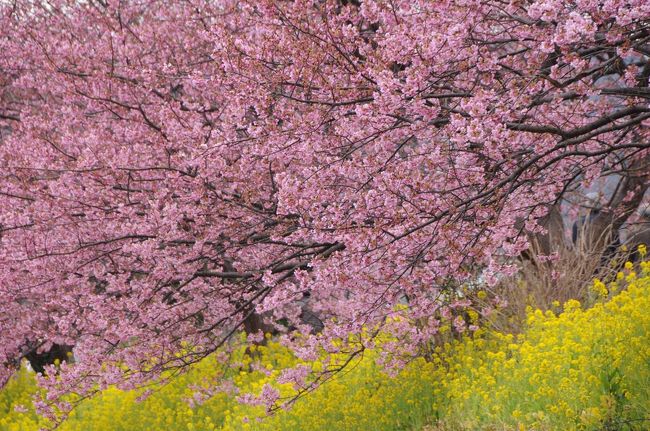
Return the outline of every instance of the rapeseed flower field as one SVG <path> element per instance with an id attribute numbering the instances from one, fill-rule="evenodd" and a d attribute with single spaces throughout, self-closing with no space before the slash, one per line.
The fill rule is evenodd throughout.
<path id="1" fill-rule="evenodd" d="M 222 371 L 216 358 L 208 358 L 184 374 L 157 388 L 144 401 L 138 402 L 139 393 L 109 388 L 96 397 L 82 402 L 59 428 L 64 431 L 213 430 L 310 430 L 650 430 L 650 263 L 628 264 L 615 280 L 607 283 L 595 279 L 592 287 L 594 302 L 589 307 L 572 300 L 549 311 L 529 310 L 525 331 L 516 335 L 497 332 L 486 326 L 463 338 L 437 346 L 432 357 L 414 359 L 395 377 L 388 376 L 377 363 L 381 347 L 366 351 L 343 372 L 314 392 L 298 400 L 291 408 L 266 417 L 263 407 L 239 403 L 234 393 L 238 391 L 258 393 L 271 384 L 287 395 L 292 391 L 290 385 L 273 383 L 283 370 L 301 362 L 273 340 L 255 349 L 253 360 L 243 349 L 239 352 L 239 366 L 231 369 L 233 386 L 230 391 L 217 392 L 205 400 L 197 399 L 197 387 L 210 387 Z M 32 431 L 48 424 L 36 415 L 30 404 L 30 397 L 38 391 L 32 374 L 23 368 L 0 393 L 0 431 Z M 304 365 L 317 370 L 321 364 L 313 361 Z"/>

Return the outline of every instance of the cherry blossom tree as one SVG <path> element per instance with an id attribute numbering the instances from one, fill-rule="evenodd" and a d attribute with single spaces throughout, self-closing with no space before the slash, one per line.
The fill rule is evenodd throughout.
<path id="1" fill-rule="evenodd" d="M 648 186 L 650 39 L 650 3 L 645 0 L 457 0 L 297 1 L 13 0 L 1 4 L 0 268 L 0 376 L 6 379 L 20 358 L 32 350 L 74 344 L 75 362 L 59 369 L 60 381 L 49 375 L 52 400 L 69 391 L 84 393 L 109 384 L 136 386 L 159 376 L 162 371 L 181 369 L 224 346 L 242 328 L 253 338 L 273 326 L 303 359 L 346 348 L 331 341 L 365 333 L 348 355 L 353 357 L 372 344 L 372 329 L 398 336 L 402 351 L 414 352 L 435 335 L 441 318 L 456 306 L 445 286 L 481 271 L 487 283 L 516 269 L 512 259 L 527 248 L 530 235 L 542 235 L 547 214 L 575 184 L 589 183 L 609 172 L 625 173 L 624 193 L 618 192 L 611 221 L 622 224 L 637 207 Z M 320 319 L 322 329 L 304 324 L 307 310 Z M 276 394 L 269 388 L 266 399 L 271 404 Z"/>

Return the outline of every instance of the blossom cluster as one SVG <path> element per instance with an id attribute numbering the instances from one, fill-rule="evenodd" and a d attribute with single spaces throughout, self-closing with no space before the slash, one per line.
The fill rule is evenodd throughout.
<path id="1" fill-rule="evenodd" d="M 180 370 L 214 352 L 241 328 L 311 334 L 313 351 L 378 324 L 405 300 L 404 320 L 387 328 L 411 351 L 432 340 L 448 305 L 442 299 L 448 280 L 471 279 L 479 270 L 489 284 L 514 270 L 511 261 L 528 247 L 527 234 L 539 234 L 550 206 L 579 184 L 619 170 L 634 174 L 620 186 L 622 214 L 629 214 L 646 189 L 650 111 L 647 88 L 650 69 L 647 32 L 650 3 L 642 0 L 516 0 L 386 0 L 364 1 L 314 0 L 242 0 L 140 1 L 17 0 L 0 2 L 0 305 L 0 386 L 14 371 L 21 357 L 53 344 L 74 346 L 76 362 L 59 369 L 59 379 L 42 380 L 49 388 L 47 404 L 56 411 L 66 393 L 88 395 L 96 388 L 118 384 L 124 389 L 147 385 L 172 369 Z M 455 330 L 470 332 L 469 324 L 458 318 Z M 268 402 L 277 394 L 267 387 L 265 397 Z M 180 357 L 186 345 L 194 346 L 190 354 Z"/>

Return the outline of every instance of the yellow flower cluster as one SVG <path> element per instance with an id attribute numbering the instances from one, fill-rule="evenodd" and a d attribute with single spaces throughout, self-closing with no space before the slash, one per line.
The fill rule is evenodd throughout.
<path id="1" fill-rule="evenodd" d="M 156 388 L 153 394 L 141 402 L 135 401 L 139 394 L 110 388 L 95 398 L 83 402 L 61 426 L 62 431 L 157 430 L 258 430 L 262 431 L 303 430 L 417 430 L 435 424 L 435 429 L 572 430 L 624 429 L 628 423 L 637 427 L 650 409 L 650 265 L 645 262 L 638 267 L 628 265 L 615 281 L 607 285 L 596 279 L 593 290 L 601 300 L 586 310 L 578 301 L 567 301 L 560 313 L 529 311 L 527 330 L 517 336 L 481 329 L 464 339 L 439 346 L 429 360 L 418 358 L 409 363 L 394 379 L 386 375 L 376 363 L 381 347 L 366 351 L 345 370 L 313 393 L 298 400 L 290 410 L 282 410 L 266 418 L 263 407 L 239 404 L 232 393 L 219 392 L 202 403 L 188 404 L 199 387 L 209 387 L 226 374 L 241 393 L 260 393 L 265 384 L 273 384 L 284 397 L 295 393 L 290 384 L 273 383 L 282 370 L 300 363 L 287 349 L 270 340 L 266 346 L 252 348 L 248 355 L 242 347 L 236 355 L 237 368 L 225 368 L 213 357 L 209 357 L 185 374 L 173 378 L 170 383 Z M 44 424 L 30 406 L 30 395 L 37 391 L 33 377 L 23 369 L 0 393 L 0 431 L 34 431 Z M 313 370 L 322 370 L 323 362 L 306 363 Z"/>
<path id="2" fill-rule="evenodd" d="M 443 396 L 436 399 L 436 409 L 444 424 L 453 429 L 591 430 L 614 429 L 646 429 L 647 424 L 641 425 L 650 409 L 650 294 L 650 266 L 645 262 L 641 266 L 642 275 L 639 279 L 631 264 L 626 266 L 627 275 L 622 274 L 609 290 L 623 290 L 607 302 L 599 302 L 584 311 L 578 301 L 568 301 L 560 315 L 538 310 L 529 312 L 526 331 L 518 336 L 489 332 L 480 338 L 468 339 L 450 346 L 441 355 L 449 372 L 436 381 L 436 389 Z M 609 289 L 597 279 L 593 289 L 600 297 L 606 297 Z"/>
<path id="3" fill-rule="evenodd" d="M 223 367 L 211 356 L 185 374 L 175 377 L 169 384 L 162 386 L 142 402 L 137 402 L 138 392 L 123 392 L 111 387 L 96 397 L 80 404 L 60 427 L 61 431 L 166 430 L 228 431 L 243 430 L 352 430 L 420 429 L 431 415 L 433 396 L 431 389 L 435 375 L 433 365 L 420 358 L 407 367 L 397 378 L 389 377 L 376 363 L 380 351 L 368 350 L 343 373 L 332 379 L 311 395 L 298 400 L 290 410 L 282 410 L 268 418 L 263 407 L 237 403 L 234 394 L 218 393 L 203 403 L 191 407 L 187 402 L 196 392 L 196 386 L 209 387 L 223 372 Z M 252 348 L 255 361 L 260 361 L 266 372 L 249 370 L 253 360 L 242 348 L 235 360 L 241 366 L 227 370 L 240 393 L 259 393 L 265 384 L 273 382 L 283 370 L 300 362 L 285 348 L 270 340 L 269 345 Z M 36 431 L 42 423 L 31 408 L 25 413 L 16 412 L 13 405 L 20 403 L 29 406 L 29 396 L 36 391 L 34 380 L 28 372 L 23 371 L 1 392 L 0 431 Z M 275 385 L 285 397 L 295 393 L 289 384 Z M 316 371 L 324 365 L 318 361 L 308 364 Z"/>
<path id="4" fill-rule="evenodd" d="M 44 420 L 36 415 L 32 403 L 32 396 L 37 393 L 38 389 L 33 374 L 23 367 L 7 384 L 0 392 L 0 430 L 5 431 L 35 431 L 45 424 Z"/>

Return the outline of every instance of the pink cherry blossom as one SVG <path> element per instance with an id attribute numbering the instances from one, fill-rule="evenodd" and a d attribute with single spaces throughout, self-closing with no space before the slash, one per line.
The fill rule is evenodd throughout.
<path id="1" fill-rule="evenodd" d="M 606 171 L 629 169 L 623 213 L 629 215 L 647 188 L 650 107 L 648 97 L 650 2 L 525 0 L 512 2 L 452 0 L 334 1 L 128 1 L 18 0 L 0 5 L 0 327 L 0 384 L 8 378 L 25 354 L 54 345 L 73 345 L 75 362 L 40 377 L 53 399 L 42 401 L 42 410 L 66 392 L 89 394 L 104 386 L 136 387 L 219 351 L 224 362 L 242 328 L 258 343 L 261 332 L 284 332 L 282 340 L 304 359 L 317 358 L 323 351 L 356 352 L 339 341 L 372 330 L 391 332 L 403 341 L 395 350 L 414 355 L 418 344 L 430 342 L 448 311 L 447 282 L 478 276 L 493 286 L 527 245 L 528 235 L 541 233 L 543 216 L 583 182 L 595 181 Z M 267 405 L 278 401 L 271 387 L 262 394 Z M 397 366 L 405 361 L 396 355 L 385 363 Z"/>

